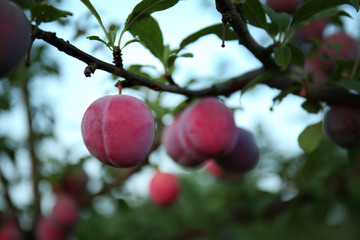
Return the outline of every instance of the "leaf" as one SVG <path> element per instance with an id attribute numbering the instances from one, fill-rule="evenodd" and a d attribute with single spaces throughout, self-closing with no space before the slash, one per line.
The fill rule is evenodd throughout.
<path id="1" fill-rule="evenodd" d="M 292 55 L 291 48 L 286 45 L 284 46 L 278 46 L 273 49 L 274 53 L 275 59 L 276 64 L 283 70 L 285 70 L 288 66 L 291 61 Z"/>
<path id="2" fill-rule="evenodd" d="M 305 63 L 305 58 L 304 53 L 299 47 L 294 44 L 289 42 L 287 45 L 290 48 L 291 52 L 291 63 L 298 66 L 303 67 L 304 67 Z"/>
<path id="3" fill-rule="evenodd" d="M 268 70 L 262 73 L 245 85 L 241 90 L 241 96 L 246 92 L 251 89 L 253 88 L 259 83 L 265 82 L 265 81 L 270 79 L 278 75 L 279 75 L 279 71 L 275 70 L 271 69 L 273 70 Z"/>
<path id="4" fill-rule="evenodd" d="M 60 10 L 50 5 L 44 4 L 40 4 L 42 5 L 35 5 L 31 10 L 32 17 L 35 21 L 37 25 L 38 25 L 43 22 L 52 22 L 64 17 L 71 16 L 72 16 L 72 13 L 67 11 Z"/>
<path id="5" fill-rule="evenodd" d="M 88 37 L 86 37 L 88 38 L 86 39 L 99 41 L 105 44 L 106 46 L 107 43 L 99 37 L 97 36 L 90 36 Z"/>
<path id="6" fill-rule="evenodd" d="M 318 113 L 321 109 L 321 105 L 319 103 L 308 101 L 306 101 L 302 103 L 301 107 L 309 113 L 314 113 L 314 114 Z"/>
<path id="7" fill-rule="evenodd" d="M 291 19 L 290 15 L 284 12 L 277 12 L 275 11 L 271 8 L 267 6 L 263 6 L 264 9 L 266 13 L 269 17 L 273 25 L 274 23 L 277 27 L 278 31 L 283 32 L 287 31 L 290 25 Z M 274 29 L 274 26 L 273 27 Z"/>
<path id="8" fill-rule="evenodd" d="M 180 43 L 180 47 L 179 51 L 184 48 L 188 45 L 196 41 L 202 37 L 210 34 L 214 34 L 220 38 L 221 40 L 222 38 L 223 24 L 217 24 L 202 29 L 192 34 L 187 37 Z M 238 36 L 236 34 L 233 30 L 232 31 L 228 25 L 225 30 L 225 36 L 226 40 L 238 40 Z"/>
<path id="9" fill-rule="evenodd" d="M 261 2 L 260 4 L 259 0 L 247 0 L 243 5 L 243 9 L 245 17 L 251 25 L 267 30 L 268 25 L 267 24 L 264 8 L 263 8 Z"/>
<path id="10" fill-rule="evenodd" d="M 358 10 L 359 10 L 359 0 L 325 0 L 327 1 L 321 0 L 310 0 L 312 1 L 308 1 L 304 2 L 296 12 L 290 26 L 294 26 L 296 24 L 311 18 L 311 17 L 320 12 L 327 9 L 334 8 L 341 5 L 345 4 L 349 4 L 353 6 Z"/>
<path id="11" fill-rule="evenodd" d="M 360 92 L 360 81 L 352 80 L 340 80 L 342 81 L 338 81 L 337 80 L 336 85 L 340 86 L 349 90 L 351 90 L 355 91 Z"/>
<path id="12" fill-rule="evenodd" d="M 360 1 L 358 0 L 349 0 L 350 3 L 358 12 L 360 8 Z"/>
<path id="13" fill-rule="evenodd" d="M 309 126 L 305 128 L 303 132 L 299 135 L 298 140 L 299 145 L 305 152 L 310 153 L 316 150 L 324 136 L 323 134 L 322 121 L 320 121 L 320 122 Z"/>
<path id="14" fill-rule="evenodd" d="M 139 40 L 137 39 L 132 39 L 128 41 L 127 41 L 122 48 L 123 48 L 130 44 L 135 42 L 139 42 Z"/>
<path id="15" fill-rule="evenodd" d="M 100 25 L 106 36 L 108 40 L 109 44 L 106 43 L 107 46 L 112 45 L 111 42 L 112 44 L 110 37 L 103 24 L 100 16 L 94 7 L 91 3 L 90 0 L 81 0 L 81 1 L 90 11 L 95 17 Z"/>
<path id="16" fill-rule="evenodd" d="M 122 36 L 124 32 L 128 31 L 136 21 L 142 17 L 144 15 L 149 15 L 153 13 L 154 12 L 164 10 L 169 8 L 175 5 L 179 0 L 144 0 L 142 1 L 136 5 L 132 12 L 128 15 L 124 28 L 121 34 L 121 36 Z"/>
<path id="17" fill-rule="evenodd" d="M 117 33 L 119 29 L 120 28 L 114 25 L 112 25 L 109 30 L 108 33 L 110 40 L 110 44 L 113 48 L 115 42 Z"/>
<path id="18" fill-rule="evenodd" d="M 157 22 L 154 18 L 149 15 L 143 15 L 142 17 L 132 24 L 132 26 L 129 30 L 130 32 L 133 36 L 138 38 L 140 43 L 144 45 L 153 55 L 162 61 L 163 61 L 164 48 L 163 39 L 162 33 L 159 26 Z"/>

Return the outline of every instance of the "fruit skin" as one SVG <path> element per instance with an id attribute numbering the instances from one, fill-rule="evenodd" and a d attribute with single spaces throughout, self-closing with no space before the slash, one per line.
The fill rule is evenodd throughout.
<path id="1" fill-rule="evenodd" d="M 79 210 L 76 200 L 70 195 L 66 193 L 58 193 L 57 196 L 57 200 L 53 208 L 51 217 L 57 224 L 63 228 L 70 228 L 77 223 L 79 216 L 78 214 Z"/>
<path id="2" fill-rule="evenodd" d="M 334 142 L 340 146 L 347 148 L 351 148 L 360 146 L 360 109 L 359 107 L 344 105 L 337 105 L 330 108 L 330 110 L 326 112 L 323 123 L 324 131 L 329 138 Z"/>
<path id="3" fill-rule="evenodd" d="M 0 240 L 23 240 L 21 231 L 19 227 L 16 223 L 14 219 L 10 218 L 4 218 L 3 220 L 3 224 L 0 228 Z"/>
<path id="4" fill-rule="evenodd" d="M 357 41 L 345 33 L 344 32 L 340 32 L 331 35 L 325 38 L 324 38 L 323 42 L 325 43 L 340 44 L 341 46 L 339 50 L 340 53 L 343 58 L 348 60 L 355 59 L 359 56 L 360 50 Z M 324 45 L 320 50 L 320 54 L 326 53 L 328 55 L 332 57 L 339 57 L 337 51 L 329 48 L 328 46 Z"/>
<path id="5" fill-rule="evenodd" d="M 307 58 L 305 62 L 305 64 L 304 69 L 306 73 L 311 75 L 314 81 L 313 84 L 315 85 L 319 85 L 324 83 L 327 82 L 328 78 L 328 75 L 326 70 L 324 67 L 322 60 L 317 58 Z"/>
<path id="6" fill-rule="evenodd" d="M 29 23 L 22 10 L 18 6 L 11 2 L 6 0 L 0 0 L 0 65 L 0 78 L 1 78 L 9 74 L 15 67 L 19 65 L 23 58 L 25 57 L 30 40 L 30 27 Z"/>
<path id="7" fill-rule="evenodd" d="M 214 159 L 209 159 L 205 161 L 204 164 L 206 171 L 210 173 L 212 175 L 218 177 L 222 177 L 226 175 L 226 171 L 225 171 L 218 165 Z"/>
<path id="8" fill-rule="evenodd" d="M 100 98 L 93 102 L 86 111 L 82 121 L 81 128 L 83 139 L 86 146 L 90 153 L 99 160 L 104 163 L 116 167 L 131 167 L 136 165 L 144 159 L 150 148 L 154 138 L 155 130 L 155 125 L 152 113 L 146 104 L 140 100 L 134 97 L 125 95 L 113 95 Z"/>
<path id="9" fill-rule="evenodd" d="M 87 184 L 89 180 L 89 177 L 83 167 L 79 166 L 75 167 L 73 167 L 67 171 L 65 173 L 61 178 L 60 181 L 60 185 L 56 191 L 61 192 L 65 192 L 69 194 L 74 198 L 78 199 L 81 198 L 83 193 L 85 192 Z"/>
<path id="10" fill-rule="evenodd" d="M 193 156 L 185 149 L 184 149 L 180 143 L 179 136 L 179 131 L 183 131 L 180 129 L 179 122 L 181 113 L 177 114 L 179 115 L 176 115 L 172 123 L 164 128 L 162 136 L 161 141 L 166 150 L 167 154 L 176 162 L 180 165 L 186 167 L 193 167 L 202 164 L 203 160 L 204 159 L 194 156 Z"/>
<path id="11" fill-rule="evenodd" d="M 236 127 L 232 111 L 223 103 L 218 99 L 214 97 L 207 97 L 188 107 L 181 116 L 179 126 L 179 140 L 182 147 L 188 151 L 194 156 L 205 159 L 224 155 L 231 151 L 235 144 L 236 134 Z"/>
<path id="12" fill-rule="evenodd" d="M 259 149 L 254 139 L 252 134 L 248 131 L 242 128 L 237 128 L 237 138 L 235 146 L 231 152 L 225 156 L 220 158 L 216 158 L 216 161 L 221 168 L 228 172 L 233 173 L 245 173 L 255 167 L 258 162 L 260 154 Z"/>
<path id="13" fill-rule="evenodd" d="M 149 195 L 152 202 L 161 207 L 166 207 L 171 205 L 175 202 L 178 197 L 180 190 L 180 183 L 177 177 L 174 175 L 170 173 L 158 172 L 156 172 L 152 179 L 151 179 L 149 187 Z"/>
<path id="14" fill-rule="evenodd" d="M 304 41 L 308 41 L 312 38 L 315 38 L 322 39 L 323 36 L 322 35 L 324 30 L 328 23 L 328 20 L 325 18 L 318 18 L 320 19 L 316 19 L 310 22 L 299 30 L 297 33 L 297 35 L 300 39 Z"/>
<path id="15" fill-rule="evenodd" d="M 65 238 L 59 226 L 56 225 L 56 223 L 54 223 L 54 221 L 49 218 L 41 217 L 43 218 L 40 218 L 36 225 L 35 231 L 36 239 L 39 240 L 65 240 Z"/>
<path id="16" fill-rule="evenodd" d="M 300 1 L 298 0 L 266 0 L 266 4 L 275 11 L 277 12 L 281 12 L 294 13 L 298 7 L 300 3 Z"/>

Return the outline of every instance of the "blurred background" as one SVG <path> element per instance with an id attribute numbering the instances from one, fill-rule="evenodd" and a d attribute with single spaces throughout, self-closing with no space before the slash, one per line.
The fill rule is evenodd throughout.
<path id="1" fill-rule="evenodd" d="M 255 169 L 242 176 L 215 176 L 204 167 L 190 169 L 179 166 L 166 153 L 164 147 L 160 145 L 149 155 L 149 163 L 139 169 L 115 169 L 104 165 L 90 155 L 83 143 L 80 128 L 82 118 L 89 105 L 101 96 L 118 93 L 114 85 L 118 79 L 105 72 L 98 70 L 88 79 L 83 75 L 86 64 L 62 52 L 40 40 L 35 40 L 31 57 L 32 65 L 28 70 L 21 66 L 7 78 L 0 81 L 0 215 L 16 216 L 22 229 L 31 233 L 40 215 L 49 216 L 56 201 L 56 192 L 65 177 L 74 171 L 76 176 L 84 174 L 88 177 L 86 188 L 80 197 L 79 220 L 68 235 L 68 239 L 289 239 L 359 239 L 360 208 L 359 167 L 357 162 L 348 157 L 349 153 L 325 138 L 317 150 L 309 154 L 303 152 L 298 143 L 298 135 L 309 125 L 321 121 L 324 113 L 310 114 L 300 106 L 305 101 L 300 97 L 289 95 L 280 103 L 272 101 L 280 92 L 260 84 L 243 95 L 238 91 L 226 98 L 222 97 L 226 104 L 234 110 L 236 124 L 252 132 L 260 148 L 260 160 Z M 261 66 L 251 53 L 235 41 L 227 41 L 225 49 L 221 47 L 221 40 L 213 34 L 200 39 L 182 51 L 194 54 L 192 58 L 182 58 L 177 61 L 173 77 L 179 85 L 197 89 L 238 76 Z M 39 26 L 44 31 L 56 32 L 59 37 L 102 60 L 112 63 L 112 53 L 104 45 L 86 38 L 92 35 L 105 36 L 95 19 L 81 1 L 62 0 L 47 2 L 59 9 L 72 12 L 72 16 L 53 23 L 44 23 Z M 185 0 L 165 11 L 157 12 L 152 15 L 158 22 L 163 33 L 164 43 L 176 49 L 184 38 L 202 28 L 221 22 L 221 16 L 215 8 L 215 1 L 195 1 Z M 158 207 L 148 200 L 148 184 L 157 169 L 175 174 L 181 179 L 181 192 L 176 203 L 167 208 Z M 160 94 L 145 88 L 123 89 L 124 93 L 152 103 L 154 113 L 165 112 L 157 118 L 165 126 L 173 121 L 172 110 L 187 99 L 183 96 L 169 93 Z M 139 1 L 104 1 L 92 0 L 93 4 L 99 13 L 105 26 L 115 25 L 121 28 L 129 14 Z M 163 73 L 162 64 L 138 43 L 132 43 L 122 50 L 125 69 L 137 64 L 144 65 L 143 71 L 155 78 Z M 360 16 L 353 8 L 343 7 L 353 18 L 344 18 L 344 30 L 355 39 L 360 39 Z M 271 40 L 264 31 L 250 26 L 252 35 L 263 46 L 269 45 Z M 330 34 L 339 30 L 339 26 L 328 26 L 324 34 Z M 33 182 L 38 183 L 39 197 L 34 194 Z M 40 199 L 40 212 L 36 212 L 35 199 Z M 131 39 L 131 35 L 127 33 L 124 37 L 123 43 Z M 17 3 L 26 6 L 25 0 Z"/>

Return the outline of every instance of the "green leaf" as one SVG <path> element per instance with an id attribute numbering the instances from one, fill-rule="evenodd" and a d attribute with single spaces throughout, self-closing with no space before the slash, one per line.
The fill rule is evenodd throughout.
<path id="1" fill-rule="evenodd" d="M 336 82 L 336 85 L 340 86 L 349 90 L 351 90 L 355 91 L 360 92 L 360 81 L 352 80 L 341 80 Z"/>
<path id="2" fill-rule="evenodd" d="M 220 38 L 221 40 L 222 38 L 223 24 L 217 24 L 202 29 L 192 34 L 187 37 L 181 42 L 179 51 L 188 45 L 196 41 L 202 37 L 210 34 L 214 34 Z M 238 36 L 236 34 L 233 30 L 232 31 L 228 25 L 225 30 L 225 36 L 226 40 L 238 40 Z"/>
<path id="3" fill-rule="evenodd" d="M 133 39 L 128 41 L 127 41 L 122 48 L 123 48 L 130 44 L 135 42 L 139 42 L 139 40 L 137 39 Z"/>
<path id="4" fill-rule="evenodd" d="M 102 40 L 99 36 L 91 36 L 87 37 L 88 38 L 86 39 L 99 41 L 105 44 L 106 45 L 107 44 L 106 41 Z"/>
<path id="5" fill-rule="evenodd" d="M 280 74 L 278 70 L 271 69 L 273 70 L 268 70 L 262 73 L 248 83 L 242 88 L 241 92 L 241 96 L 246 92 L 251 89 L 253 88 L 259 83 L 265 82 L 265 81 L 270 79 Z"/>
<path id="6" fill-rule="evenodd" d="M 299 145 L 305 152 L 310 153 L 316 150 L 324 136 L 323 134 L 322 121 L 320 121 L 320 122 L 309 126 L 305 128 L 305 130 L 299 135 L 298 140 Z"/>
<path id="7" fill-rule="evenodd" d="M 349 0 L 350 3 L 358 12 L 360 8 L 360 1 L 358 0 Z"/>
<path id="8" fill-rule="evenodd" d="M 320 104 L 315 102 L 315 103 L 310 101 L 306 101 L 302 103 L 301 107 L 309 113 L 314 113 L 314 114 L 318 113 L 321 109 L 321 105 Z"/>
<path id="9" fill-rule="evenodd" d="M 153 55 L 162 61 L 163 61 L 164 48 L 163 39 L 162 33 L 159 26 L 157 22 L 154 18 L 149 15 L 142 15 L 142 17 L 132 24 L 131 28 L 129 30 L 130 32 L 133 36 L 138 38 L 140 43 L 144 45 Z"/>
<path id="10" fill-rule="evenodd" d="M 247 0 L 243 5 L 243 9 L 245 17 L 251 25 L 267 30 L 268 25 L 267 24 L 264 8 L 263 9 L 262 5 L 259 0 Z"/>
<path id="11" fill-rule="evenodd" d="M 305 63 L 305 58 L 304 53 L 299 47 L 294 44 L 289 42 L 287 45 L 290 48 L 291 52 L 291 63 L 298 66 L 303 67 L 304 67 Z"/>
<path id="12" fill-rule="evenodd" d="M 108 33 L 110 40 L 110 45 L 113 47 L 115 44 L 116 36 L 119 29 L 120 28 L 114 25 L 112 25 L 109 30 Z"/>
<path id="13" fill-rule="evenodd" d="M 359 0 L 325 0 L 327 1 L 321 0 L 310 0 L 312 1 L 307 1 L 302 4 L 295 14 L 290 26 L 294 26 L 296 24 L 309 19 L 316 14 L 324 10 L 337 7 L 338 6 L 345 4 L 349 4 L 353 6 L 358 10 L 359 10 Z"/>
<path id="14" fill-rule="evenodd" d="M 36 24 L 38 25 L 43 22 L 52 22 L 64 17 L 71 16 L 72 16 L 72 13 L 67 11 L 63 11 L 56 8 L 50 5 L 44 4 L 40 4 L 42 5 L 35 5 L 31 10 L 31 12 L 33 20 L 35 20 Z"/>
<path id="15" fill-rule="evenodd" d="M 287 68 L 291 61 L 292 55 L 291 48 L 286 45 L 284 46 L 278 46 L 273 49 L 276 64 L 283 70 L 284 70 Z"/>
<path id="16" fill-rule="evenodd" d="M 291 19 L 290 15 L 284 12 L 277 12 L 270 8 L 271 7 L 263 6 L 266 13 L 270 19 L 272 23 L 276 25 L 279 32 L 286 32 L 290 25 Z"/>
<path id="17" fill-rule="evenodd" d="M 152 14 L 153 12 L 160 11 L 167 9 L 175 5 L 179 0 L 143 0 L 135 6 L 131 13 L 129 14 L 125 23 L 124 29 L 122 31 L 119 41 L 121 40 L 123 34 L 127 31 L 129 31 L 133 24 L 140 19 L 145 15 L 148 16 Z"/>
<path id="18" fill-rule="evenodd" d="M 100 16 L 90 1 L 91 0 L 81 0 L 81 1 L 90 11 L 95 17 L 103 30 L 109 42 L 111 43 L 111 40 L 109 35 L 105 28 L 105 26 L 103 24 Z M 107 43 L 106 45 L 108 45 Z"/>

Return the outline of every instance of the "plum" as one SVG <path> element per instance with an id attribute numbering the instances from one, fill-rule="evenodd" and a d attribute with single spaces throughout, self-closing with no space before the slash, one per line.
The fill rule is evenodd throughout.
<path id="1" fill-rule="evenodd" d="M 149 151 L 153 141 L 155 132 L 155 125 L 152 112 L 144 102 L 134 97 L 125 95 L 112 95 L 100 98 L 93 102 L 86 111 L 82 121 L 81 128 L 83 139 L 86 146 L 90 153 L 99 160 L 104 163 L 116 167 L 133 167 L 143 160 Z"/>
<path id="2" fill-rule="evenodd" d="M 166 173 L 158 171 L 153 177 L 150 182 L 149 189 L 149 195 L 152 202 L 159 206 L 164 207 L 172 205 L 176 200 L 178 197 L 180 190 L 180 183 L 178 179 L 175 175 L 170 173 Z"/>
<path id="3" fill-rule="evenodd" d="M 214 159 L 209 159 L 205 161 L 204 164 L 206 171 L 210 173 L 212 175 L 217 177 L 221 177 L 225 175 L 226 175 L 226 171 L 225 171 L 218 165 Z"/>
<path id="4" fill-rule="evenodd" d="M 325 38 L 324 38 L 323 42 L 326 43 L 338 44 L 341 45 L 338 54 L 338 51 L 331 49 L 327 46 L 325 45 L 319 49 L 321 54 L 325 53 L 330 56 L 333 57 L 341 57 L 345 59 L 351 60 L 356 59 L 359 55 L 359 47 L 358 42 L 347 34 L 343 32 L 339 32 L 331 35 Z M 338 56 L 339 52 L 341 56 Z"/>
<path id="5" fill-rule="evenodd" d="M 30 40 L 30 25 L 22 10 L 18 6 L 11 2 L 6 0 L 0 0 L 0 67 L 0 78 L 1 78 L 7 75 L 17 67 L 23 59 L 25 57 Z"/>
<path id="6" fill-rule="evenodd" d="M 63 233 L 61 229 L 52 219 L 44 217 L 41 217 L 37 223 L 36 226 L 35 231 L 36 239 L 39 240 L 64 240 L 65 238 Z"/>
<path id="7" fill-rule="evenodd" d="M 54 221 L 60 226 L 63 228 L 70 228 L 74 225 L 75 225 L 78 220 L 78 213 L 79 211 L 77 203 L 75 199 L 70 195 L 66 193 L 58 193 L 57 196 L 57 200 L 52 210 L 52 214 L 51 216 Z"/>
<path id="8" fill-rule="evenodd" d="M 314 81 L 314 84 L 317 85 L 327 82 L 328 78 L 328 75 L 326 69 L 324 68 L 322 60 L 317 58 L 307 58 L 305 62 L 305 64 L 304 69 L 306 73 L 311 75 Z"/>
<path id="9" fill-rule="evenodd" d="M 180 127 L 179 129 L 179 124 L 180 114 L 178 114 L 174 119 L 172 123 L 164 128 L 164 130 L 162 136 L 161 141 L 166 150 L 167 154 L 176 162 L 180 165 L 186 167 L 192 167 L 200 165 L 204 160 L 203 158 L 196 156 L 192 155 L 190 152 L 183 148 L 181 144 L 180 145 L 179 135 L 179 131 L 181 131 Z"/>
<path id="10" fill-rule="evenodd" d="M 311 21 L 297 32 L 297 36 L 299 36 L 301 40 L 305 41 L 309 41 L 312 38 L 322 39 L 323 34 L 322 36 L 324 30 L 328 23 L 328 20 L 325 18 L 320 18 Z"/>
<path id="11" fill-rule="evenodd" d="M 235 146 L 231 152 L 225 156 L 216 159 L 216 161 L 221 168 L 228 172 L 233 173 L 245 173 L 255 167 L 258 162 L 260 153 L 258 147 L 252 134 L 248 131 L 244 129 L 239 127 L 236 132 L 237 134 L 237 138 Z"/>
<path id="12" fill-rule="evenodd" d="M 343 105 L 337 105 L 331 107 L 324 116 L 323 124 L 324 130 L 327 136 L 334 142 L 340 146 L 347 148 L 351 148 L 360 146 L 360 108 L 355 106 Z"/>
<path id="13" fill-rule="evenodd" d="M 281 12 L 294 13 L 298 7 L 300 3 L 300 1 L 298 0 L 266 0 L 266 4 L 275 11 L 277 12 Z"/>
<path id="14" fill-rule="evenodd" d="M 0 240 L 19 240 L 23 239 L 21 230 L 18 225 L 14 219 L 10 217 L 10 218 L 7 217 L 3 219 L 3 224 L 0 228 Z"/>
<path id="15" fill-rule="evenodd" d="M 236 136 L 236 127 L 232 112 L 225 104 L 215 97 L 206 97 L 188 107 L 181 116 L 179 124 L 179 137 L 180 143 L 184 149 L 193 155 L 204 159 L 211 158 L 218 156 L 224 155 L 231 151 L 235 144 Z"/>

